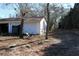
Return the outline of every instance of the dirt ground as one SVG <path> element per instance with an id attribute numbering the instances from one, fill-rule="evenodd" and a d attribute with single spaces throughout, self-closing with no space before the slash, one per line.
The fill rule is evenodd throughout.
<path id="1" fill-rule="evenodd" d="M 59 30 L 57 31 L 53 33 L 52 32 L 52 37 L 55 38 L 62 40 L 61 41 L 61 43 L 55 44 L 53 44 L 43 50 L 45 56 L 79 56 L 79 30 Z"/>
<path id="2" fill-rule="evenodd" d="M 55 39 L 51 37 L 50 38 L 49 40 L 45 40 L 44 37 L 45 36 L 41 36 L 37 35 L 35 36 L 34 36 L 29 39 L 26 38 L 26 37 L 23 39 L 19 39 L 18 37 L 6 36 L 5 37 L 3 36 L 0 37 L 0 55 L 3 56 L 40 56 L 44 54 L 43 51 L 40 51 L 52 44 L 55 44 L 60 42 L 60 40 Z"/>
<path id="3" fill-rule="evenodd" d="M 7 36 L 3 37 L 5 36 L 0 36 L 0 55 L 3 56 L 78 56 L 79 54 L 79 31 L 77 30 L 59 30 L 55 31 L 49 34 L 49 39 L 47 40 L 44 39 L 44 36 L 40 36 L 38 35 L 30 37 L 30 39 L 27 39 L 26 37 L 23 39 L 19 39 L 19 37 Z"/>

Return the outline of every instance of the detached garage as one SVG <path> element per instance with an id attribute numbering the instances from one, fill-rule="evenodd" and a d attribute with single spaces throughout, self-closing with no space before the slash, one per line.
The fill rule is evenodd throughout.
<path id="1" fill-rule="evenodd" d="M 47 24 L 46 24 L 46 21 L 45 18 L 42 17 L 28 17 L 28 18 L 24 18 L 23 33 L 26 33 L 26 32 L 31 34 L 40 34 L 40 35 L 44 35 L 46 31 L 46 26 Z M 6 18 L 6 19 L 2 19 L 0 20 L 0 24 L 6 24 L 7 22 L 8 25 L 7 28 L 8 28 L 8 33 L 15 33 L 15 34 L 19 34 L 20 24 L 21 21 L 20 18 Z M 6 27 L 3 27 L 5 29 Z M 2 26 L 1 26 L 2 27 Z"/>

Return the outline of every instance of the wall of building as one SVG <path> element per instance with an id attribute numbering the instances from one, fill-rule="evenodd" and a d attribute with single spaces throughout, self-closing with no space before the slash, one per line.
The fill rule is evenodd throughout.
<path id="1" fill-rule="evenodd" d="M 39 28 L 40 24 L 39 22 L 35 23 L 31 22 L 33 23 L 24 23 L 23 29 L 23 33 L 27 33 L 25 32 L 32 34 L 39 34 L 40 32 L 40 26 Z"/>
<path id="2" fill-rule="evenodd" d="M 45 35 L 46 29 L 47 24 L 45 19 L 43 18 L 40 22 L 40 35 Z"/>
<path id="3" fill-rule="evenodd" d="M 39 34 L 40 32 L 40 26 L 39 28 L 40 24 L 39 22 L 34 22 L 36 23 L 32 22 L 28 23 L 24 22 L 23 31 L 23 33 L 26 33 L 27 32 L 31 34 Z M 9 23 L 8 26 L 9 26 L 8 29 L 9 33 L 12 33 L 12 27 L 13 25 L 16 26 L 21 24 L 18 22 L 11 22 L 13 23 Z"/>
<path id="4" fill-rule="evenodd" d="M 46 24 L 47 26 L 45 19 L 44 18 L 39 22 L 40 21 L 36 22 L 24 22 L 23 31 L 23 33 L 26 33 L 27 32 L 31 34 L 37 34 L 44 35 L 46 31 Z M 20 22 L 9 22 L 8 27 L 9 25 L 8 29 L 9 33 L 12 33 L 12 25 L 16 25 L 14 26 L 20 25 Z"/>

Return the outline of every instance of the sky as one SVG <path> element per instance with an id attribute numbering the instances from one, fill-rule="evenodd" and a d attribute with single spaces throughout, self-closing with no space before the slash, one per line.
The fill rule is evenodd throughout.
<path id="1" fill-rule="evenodd" d="M 15 16 L 16 11 L 15 11 L 13 7 L 15 6 L 12 5 L 4 6 L 4 4 L 0 4 L 0 18 L 7 18 L 11 16 L 9 15 L 14 16 Z M 70 8 L 70 6 L 73 7 L 74 5 L 72 2 L 71 4 L 67 5 L 69 4 L 63 4 L 64 8 Z"/>
<path id="2" fill-rule="evenodd" d="M 14 16 L 16 12 L 15 11 L 12 5 L 4 6 L 6 5 L 0 4 L 0 18 L 7 18 L 11 15 L 12 16 Z"/>

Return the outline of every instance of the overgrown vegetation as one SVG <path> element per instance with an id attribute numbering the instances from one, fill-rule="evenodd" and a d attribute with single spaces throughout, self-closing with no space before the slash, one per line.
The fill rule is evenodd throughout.
<path id="1" fill-rule="evenodd" d="M 64 17 L 61 22 L 60 24 L 60 28 L 65 29 L 79 29 L 79 11 L 77 10 L 79 10 L 78 6 L 79 8 L 79 3 L 76 3 L 74 6 L 74 8 L 71 8 L 69 13 L 65 16 Z"/>

